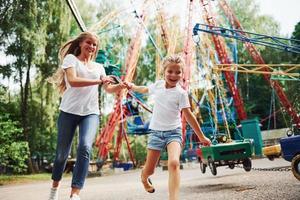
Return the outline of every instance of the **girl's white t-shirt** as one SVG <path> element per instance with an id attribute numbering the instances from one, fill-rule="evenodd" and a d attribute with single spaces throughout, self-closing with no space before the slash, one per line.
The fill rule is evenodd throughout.
<path id="1" fill-rule="evenodd" d="M 154 103 L 153 112 L 150 123 L 149 128 L 153 130 L 164 131 L 172 130 L 182 126 L 181 119 L 181 109 L 190 107 L 190 105 L 187 92 L 178 84 L 173 88 L 169 88 L 169 89 L 165 87 L 165 81 L 161 80 L 155 83 L 148 86 L 149 94 L 154 96 Z"/>
<path id="2" fill-rule="evenodd" d="M 81 87 L 72 87 L 69 83 L 65 74 L 66 88 L 63 94 L 61 103 L 59 109 L 65 112 L 77 115 L 83 116 L 91 114 L 99 114 L 98 85 L 87 86 Z M 61 68 L 65 69 L 73 67 L 78 77 L 90 79 L 100 79 L 100 76 L 106 76 L 104 68 L 101 64 L 94 62 L 89 62 L 87 67 L 83 62 L 81 62 L 78 58 L 72 54 L 67 54 L 63 60 Z"/>

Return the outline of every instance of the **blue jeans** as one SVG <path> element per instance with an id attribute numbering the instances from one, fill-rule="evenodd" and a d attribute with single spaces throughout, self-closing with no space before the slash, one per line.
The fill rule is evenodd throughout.
<path id="1" fill-rule="evenodd" d="M 72 141 L 76 130 L 77 126 L 79 126 L 79 143 L 77 149 L 77 156 L 74 169 L 73 170 L 72 185 L 70 186 L 81 189 L 83 187 L 86 176 L 88 171 L 90 156 L 94 139 L 97 132 L 98 127 L 99 123 L 99 116 L 95 114 L 85 116 L 81 116 L 68 113 L 61 111 L 59 115 L 57 124 L 58 128 L 57 146 L 56 151 L 56 156 L 52 173 L 52 180 L 56 181 L 60 181 L 62 177 L 71 148 Z"/>

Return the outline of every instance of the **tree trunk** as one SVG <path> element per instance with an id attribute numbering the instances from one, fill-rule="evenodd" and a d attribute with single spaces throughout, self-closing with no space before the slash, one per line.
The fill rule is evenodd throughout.
<path id="1" fill-rule="evenodd" d="M 33 173 L 35 172 L 31 158 L 31 152 L 29 135 L 28 118 L 28 102 L 29 96 L 30 78 L 31 60 L 32 60 L 30 55 L 28 55 L 28 62 L 27 64 L 26 79 L 24 87 L 22 83 L 23 76 L 23 72 L 21 66 L 19 69 L 20 76 L 21 96 L 21 119 L 23 131 L 23 134 L 26 141 L 28 142 L 29 146 L 29 152 L 28 165 L 28 171 L 29 173 Z"/>

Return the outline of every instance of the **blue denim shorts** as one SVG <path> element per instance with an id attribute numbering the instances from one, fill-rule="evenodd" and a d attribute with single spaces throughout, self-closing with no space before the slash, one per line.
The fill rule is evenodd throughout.
<path id="1" fill-rule="evenodd" d="M 164 150 L 169 143 L 174 142 L 174 141 L 179 143 L 182 147 L 182 130 L 180 127 L 173 130 L 163 131 L 151 130 L 151 132 L 148 138 L 148 143 L 147 147 L 148 149 L 159 150 L 159 151 Z"/>

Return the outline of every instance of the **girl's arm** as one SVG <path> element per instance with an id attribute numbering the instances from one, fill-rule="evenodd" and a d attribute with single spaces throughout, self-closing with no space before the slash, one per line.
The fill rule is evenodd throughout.
<path id="1" fill-rule="evenodd" d="M 183 108 L 182 111 L 187 121 L 193 129 L 202 143 L 205 145 L 206 145 L 210 146 L 211 142 L 204 134 L 201 129 L 200 126 L 195 117 L 191 111 L 190 108 Z"/>
<path id="2" fill-rule="evenodd" d="M 144 86 L 138 86 L 133 83 L 128 82 L 124 82 L 124 83 L 127 87 L 128 89 L 134 91 L 134 92 L 143 93 L 147 93 L 149 92 L 148 87 Z"/>
<path id="3" fill-rule="evenodd" d="M 100 79 L 89 79 L 85 78 L 77 77 L 76 73 L 73 67 L 70 67 L 64 70 L 66 74 L 67 79 L 69 83 L 72 87 L 82 87 L 101 84 L 104 82 Z"/>

